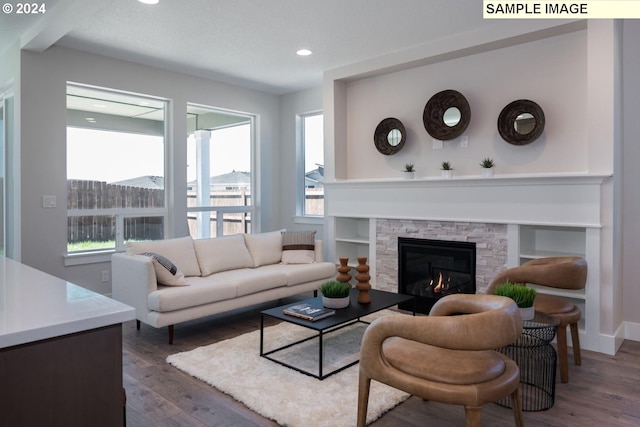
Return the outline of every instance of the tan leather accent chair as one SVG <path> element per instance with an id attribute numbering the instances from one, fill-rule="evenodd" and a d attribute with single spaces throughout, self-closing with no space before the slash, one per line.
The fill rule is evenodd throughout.
<path id="1" fill-rule="evenodd" d="M 548 257 L 529 261 L 518 267 L 508 269 L 498 274 L 488 286 L 486 293 L 491 294 L 495 293 L 495 287 L 506 282 L 519 283 L 524 285 L 528 283 L 552 288 L 574 290 L 582 289 L 586 286 L 587 273 L 587 263 L 585 259 L 580 257 Z M 561 381 L 566 384 L 569 378 L 568 371 L 568 352 L 566 328 L 570 327 L 574 359 L 575 365 L 581 365 L 581 357 L 578 328 L 578 323 L 581 318 L 581 312 L 580 308 L 565 298 L 538 293 L 534 302 L 535 310 L 546 313 L 557 319 L 559 323 L 556 329 L 556 338 Z"/>
<path id="2" fill-rule="evenodd" d="M 425 399 L 449 404 L 464 405 L 467 427 L 481 427 L 481 406 L 511 396 L 516 427 L 523 427 L 519 383 L 519 369 L 514 361 L 494 350 L 512 343 L 522 334 L 522 321 L 516 305 L 511 299 L 493 295 L 453 294 L 442 298 L 433 306 L 429 316 L 390 315 L 374 320 L 364 333 L 360 352 L 357 427 L 365 427 L 370 387 L 372 379 Z"/>

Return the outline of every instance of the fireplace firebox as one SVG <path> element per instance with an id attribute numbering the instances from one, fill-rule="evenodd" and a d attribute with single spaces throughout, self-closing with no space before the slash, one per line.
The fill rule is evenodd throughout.
<path id="1" fill-rule="evenodd" d="M 452 293 L 461 293 L 474 294 L 476 290 L 476 244 L 472 242 L 449 241 L 398 237 L 398 293 L 414 295 L 414 301 L 402 304 L 398 307 L 402 309 L 428 314 L 431 308 L 439 298 Z"/>

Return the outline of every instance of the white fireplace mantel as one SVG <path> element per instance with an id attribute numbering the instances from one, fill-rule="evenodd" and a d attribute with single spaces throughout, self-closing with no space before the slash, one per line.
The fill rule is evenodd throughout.
<path id="1" fill-rule="evenodd" d="M 384 287 L 394 283 L 397 260 L 394 255 L 395 237 L 408 234 L 429 238 L 433 235 L 451 240 L 475 239 L 482 245 L 481 249 L 495 252 L 479 254 L 479 264 L 484 269 L 476 275 L 481 287 L 499 269 L 518 265 L 527 259 L 562 255 L 583 256 L 590 263 L 586 289 L 575 294 L 561 294 L 580 306 L 584 313 L 580 328 L 581 341 L 585 349 L 614 355 L 622 340 L 619 333 L 602 333 L 601 320 L 611 318 L 610 304 L 600 304 L 611 299 L 613 286 L 609 277 L 603 273 L 611 263 L 613 214 L 612 206 L 613 178 L 611 174 L 536 174 L 532 175 L 497 175 L 493 177 L 464 176 L 447 179 L 433 177 L 413 180 L 398 179 L 363 179 L 337 180 L 325 183 L 325 234 L 327 254 L 330 258 L 367 256 L 371 265 L 370 273 L 378 282 L 373 285 Z"/>
<path id="2" fill-rule="evenodd" d="M 329 216 L 435 220 L 514 224 L 538 224 L 595 227 L 601 226 L 601 198 L 604 184 L 611 181 L 612 174 L 540 174 L 536 175 L 498 175 L 488 178 L 477 176 L 466 176 L 447 179 L 440 178 L 406 179 L 375 179 L 337 180 L 325 183 L 327 204 L 325 213 Z"/>

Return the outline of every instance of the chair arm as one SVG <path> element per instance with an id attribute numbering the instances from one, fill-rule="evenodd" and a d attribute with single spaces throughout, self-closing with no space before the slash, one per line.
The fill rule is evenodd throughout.
<path id="1" fill-rule="evenodd" d="M 392 337 L 398 337 L 439 347 L 457 350 L 486 350 L 498 348 L 514 342 L 522 332 L 522 321 L 517 307 L 513 301 L 504 297 L 499 297 L 507 300 L 502 307 L 482 312 L 473 312 L 467 315 L 462 309 L 458 310 L 455 316 L 443 315 L 416 317 L 404 315 L 385 316 L 374 321 L 367 329 L 363 338 L 362 348 L 370 345 L 374 347 L 381 347 L 385 339 Z M 479 298 L 496 296 L 473 295 Z"/>

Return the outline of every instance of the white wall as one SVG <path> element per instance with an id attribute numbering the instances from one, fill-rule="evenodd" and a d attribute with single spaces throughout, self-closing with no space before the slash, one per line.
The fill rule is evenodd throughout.
<path id="1" fill-rule="evenodd" d="M 101 283 L 101 271 L 110 269 L 108 263 L 65 267 L 63 260 L 66 248 L 66 166 L 65 162 L 66 128 L 66 82 L 70 81 L 167 98 L 171 100 L 170 114 L 172 126 L 170 131 L 171 157 L 169 166 L 175 182 L 167 182 L 167 189 L 175 189 L 169 200 L 171 233 L 175 236 L 187 235 L 186 216 L 186 197 L 182 191 L 186 186 L 186 103 L 190 102 L 254 114 L 258 115 L 257 152 L 259 161 L 255 171 L 259 179 L 260 191 L 254 199 L 260 205 L 261 215 L 256 221 L 257 228 L 264 230 L 280 228 L 279 180 L 276 171 L 280 170 L 279 100 L 277 96 L 158 69 L 54 46 L 41 54 L 23 51 L 21 55 L 21 106 L 22 114 L 20 146 L 22 159 L 21 166 L 22 201 L 21 206 L 22 262 L 101 293 L 110 293 L 110 283 Z M 58 208 L 44 210 L 41 206 L 42 195 L 56 195 Z"/>
<path id="2" fill-rule="evenodd" d="M 453 164 L 456 175 L 480 175 L 479 162 L 486 157 L 492 157 L 497 164 L 496 174 L 532 173 L 586 172 L 588 164 L 588 150 L 584 149 L 587 136 L 586 116 L 587 82 L 587 35 L 585 30 L 576 32 L 379 76 L 347 83 L 347 179 L 400 177 L 405 163 L 414 163 L 419 177 L 440 176 L 440 162 L 447 160 Z M 468 137 L 469 148 L 461 148 L 458 140 L 446 141 L 443 149 L 433 150 L 432 139 L 424 128 L 422 115 L 425 105 L 431 96 L 444 89 L 455 89 L 467 97 L 471 110 L 471 121 L 465 133 Z M 544 111 L 546 119 L 545 131 L 540 138 L 531 144 L 520 146 L 508 144 L 498 135 L 496 123 L 501 110 L 509 103 L 518 99 L 529 99 L 538 103 Z M 407 141 L 403 149 L 394 155 L 384 156 L 375 149 L 373 142 L 374 130 L 380 121 L 387 117 L 395 117 L 402 121 L 407 130 Z"/>
<path id="3" fill-rule="evenodd" d="M 636 323 L 633 333 L 636 340 L 640 340 L 640 311 L 638 307 L 640 300 L 640 264 L 637 259 L 640 252 L 640 227 L 637 222 L 640 217 L 640 194 L 638 187 L 640 180 L 640 169 L 638 165 L 640 158 L 640 85 L 640 57 L 638 53 L 637 44 L 640 39 L 640 20 L 624 20 L 623 25 L 623 38 L 622 42 L 623 54 L 622 74 L 623 94 L 622 123 L 622 146 L 620 154 L 622 169 L 622 200 L 621 225 L 623 237 L 622 263 L 623 273 L 623 291 L 621 297 L 623 301 L 623 318 L 628 322 Z"/>

